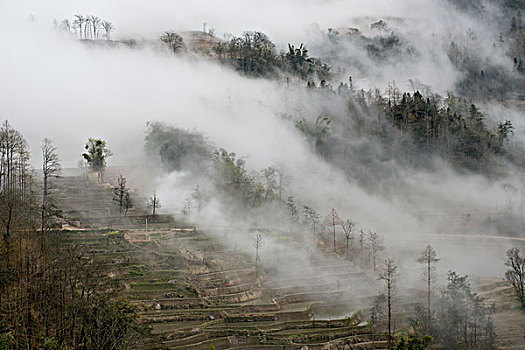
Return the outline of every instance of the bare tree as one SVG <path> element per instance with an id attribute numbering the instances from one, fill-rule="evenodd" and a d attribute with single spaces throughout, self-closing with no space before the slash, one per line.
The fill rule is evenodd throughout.
<path id="1" fill-rule="evenodd" d="M 427 283 L 427 316 L 426 325 L 427 333 L 430 329 L 431 315 L 431 282 L 433 278 L 432 272 L 436 270 L 435 264 L 441 259 L 437 258 L 436 252 L 431 245 L 427 245 L 423 251 L 421 251 L 420 256 L 417 260 L 418 262 L 426 265 L 426 268 L 423 274 L 423 278 Z"/>
<path id="2" fill-rule="evenodd" d="M 21 212 L 21 204 L 29 197 L 31 186 L 31 175 L 28 168 L 29 160 L 29 155 L 27 142 L 20 132 L 12 128 L 7 119 L 0 129 L 0 221 L 3 227 L 4 238 L 7 240 L 11 233 L 12 228 Z"/>
<path id="3" fill-rule="evenodd" d="M 385 290 L 387 305 L 388 334 L 389 349 L 392 345 L 392 316 L 393 300 L 395 296 L 396 288 L 397 267 L 392 259 L 387 259 L 384 263 L 379 274 L 379 279 L 383 281 L 385 285 Z"/>
<path id="4" fill-rule="evenodd" d="M 89 15 L 85 15 L 84 18 L 84 24 L 85 22 L 84 29 L 84 39 L 88 39 L 88 35 L 91 35 L 91 27 L 89 19 Z"/>
<path id="5" fill-rule="evenodd" d="M 345 220 L 341 220 L 339 224 L 341 227 L 343 231 L 345 237 L 346 245 L 346 249 L 348 253 L 349 247 L 349 242 L 354 239 L 353 238 L 353 229 L 354 229 L 356 225 L 356 221 L 352 221 L 351 219 L 347 219 Z"/>
<path id="6" fill-rule="evenodd" d="M 100 28 L 101 21 L 100 18 L 94 15 L 90 15 L 89 18 L 88 17 L 92 30 L 92 39 L 98 39 L 98 31 Z"/>
<path id="7" fill-rule="evenodd" d="M 83 27 L 86 22 L 86 18 L 82 15 L 78 14 L 76 14 L 74 15 L 76 19 L 74 20 L 73 24 L 79 31 L 79 39 L 83 39 L 82 38 Z"/>
<path id="8" fill-rule="evenodd" d="M 71 34 L 71 30 L 72 26 L 69 20 L 67 19 L 65 19 L 61 22 L 60 27 L 61 31 L 69 35 Z"/>
<path id="9" fill-rule="evenodd" d="M 505 261 L 505 265 L 511 268 L 505 273 L 505 278 L 511 283 L 515 290 L 522 303 L 525 303 L 525 257 L 521 257 L 519 248 L 512 248 L 506 251 L 507 256 Z"/>
<path id="10" fill-rule="evenodd" d="M 43 248 L 44 242 L 44 231 L 47 226 L 47 220 L 52 214 L 52 208 L 53 204 L 50 196 L 50 192 L 53 188 L 53 179 L 58 178 L 61 168 L 56 146 L 55 147 L 50 139 L 44 138 L 43 143 L 41 147 L 42 151 L 42 165 L 43 185 L 41 215 L 41 243 Z"/>
<path id="11" fill-rule="evenodd" d="M 111 40 L 111 32 L 114 31 L 114 25 L 110 22 L 106 20 L 102 21 L 101 25 L 105 32 L 104 36 L 106 40 Z"/>
<path id="12" fill-rule="evenodd" d="M 385 249 L 384 245 L 383 244 L 383 239 L 378 233 L 371 231 L 370 231 L 367 239 L 367 243 L 368 247 L 370 250 L 370 257 L 372 269 L 372 274 L 375 275 L 376 273 L 376 268 L 377 260 L 379 252 Z"/>
<path id="13" fill-rule="evenodd" d="M 326 216 L 324 221 L 325 223 L 329 228 L 332 232 L 333 236 L 333 245 L 334 255 L 336 252 L 336 228 L 339 224 L 341 220 L 335 208 L 332 208 L 328 215 Z"/>
<path id="14" fill-rule="evenodd" d="M 258 274 L 259 270 L 258 268 L 260 259 L 259 251 L 264 245 L 264 240 L 262 235 L 261 234 L 257 234 L 255 238 L 253 244 L 254 249 L 255 247 L 255 270 L 256 278 L 258 277 L 259 273 Z"/>
<path id="15" fill-rule="evenodd" d="M 147 206 L 150 209 L 152 209 L 152 217 L 155 217 L 157 208 L 158 209 L 161 208 L 161 204 L 159 199 L 156 195 L 156 191 L 155 190 L 153 196 L 148 199 Z"/>

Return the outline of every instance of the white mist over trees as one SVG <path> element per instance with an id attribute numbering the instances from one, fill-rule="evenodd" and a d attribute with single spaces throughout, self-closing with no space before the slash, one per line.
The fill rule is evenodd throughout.
<path id="1" fill-rule="evenodd" d="M 502 259 L 507 251 L 507 279 L 523 300 L 523 261 L 518 248 L 508 249 L 523 242 L 525 192 L 523 183 L 525 124 L 523 109 L 525 42 L 519 1 L 485 1 L 482 7 L 471 1 L 438 1 L 423 5 L 417 0 L 332 2 L 320 1 L 269 1 L 255 12 L 249 3 L 236 0 L 227 5 L 203 0 L 178 4 L 162 0 L 143 14 L 141 1 L 131 3 L 93 1 L 88 4 L 61 1 L 44 5 L 34 0 L 0 4 L 0 37 L 4 54 L 0 54 L 0 115 L 16 123 L 20 133 L 4 122 L 1 132 L 0 157 L 1 222 L 6 240 L 23 212 L 31 175 L 29 151 L 38 151 L 43 134 L 55 142 L 43 141 L 43 183 L 40 229 L 43 237 L 53 212 L 48 188 L 59 171 L 57 147 L 63 167 L 71 167 L 78 159 L 83 140 L 88 140 L 83 157 L 102 185 L 107 166 L 132 166 L 147 174 L 138 181 L 146 190 L 144 201 L 133 203 L 124 175 L 118 178 L 113 200 L 122 215 L 135 205 L 146 206 L 156 218 L 159 207 L 185 224 L 218 231 L 230 228 L 220 239 L 254 259 L 255 277 L 263 281 L 266 270 L 294 278 L 292 266 L 314 262 L 322 255 L 354 265 L 367 276 L 386 282 L 385 300 L 378 298 L 370 317 L 372 326 L 381 329 L 381 308 L 387 303 L 388 345 L 394 346 L 395 323 L 392 319 L 395 279 L 404 289 L 423 288 L 416 277 L 424 267 L 425 299 L 417 322 L 422 336 L 433 336 L 441 345 L 489 348 L 495 343 L 490 309 L 473 291 L 465 274 L 503 277 L 505 269 Z M 354 294 L 374 295 L 378 287 L 371 282 Z M 290 266 L 278 262 L 284 246 Z"/>

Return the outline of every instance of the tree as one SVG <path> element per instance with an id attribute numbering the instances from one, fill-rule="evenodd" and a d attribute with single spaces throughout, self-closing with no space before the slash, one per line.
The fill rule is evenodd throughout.
<path id="1" fill-rule="evenodd" d="M 160 40 L 168 45 L 174 53 L 176 53 L 181 49 L 184 47 L 184 43 L 182 37 L 178 34 L 173 31 L 166 31 L 161 35 Z"/>
<path id="2" fill-rule="evenodd" d="M 436 309 L 437 313 L 437 317 L 433 330 L 435 336 L 442 348 L 451 349 L 495 349 L 495 340 L 494 329 L 491 315 L 493 307 L 487 308 L 480 297 L 471 291 L 469 282 L 467 276 L 461 275 L 453 271 L 449 271 L 447 276 L 448 284 L 441 290 L 440 303 L 439 308 Z"/>
<path id="3" fill-rule="evenodd" d="M 286 204 L 290 213 L 290 222 L 293 226 L 297 221 L 298 210 L 294 200 L 294 197 L 292 196 L 288 196 Z"/>
<path id="4" fill-rule="evenodd" d="M 396 285 L 397 267 L 392 259 L 386 259 L 384 264 L 379 274 L 379 279 L 383 281 L 385 285 L 385 290 L 387 306 L 388 335 L 389 349 L 392 345 L 392 315 L 393 299 L 395 295 L 396 289 Z"/>
<path id="5" fill-rule="evenodd" d="M 191 195 L 191 199 L 196 205 L 197 210 L 199 213 L 202 209 L 203 205 L 203 196 L 200 189 L 198 185 L 194 188 L 194 189 Z"/>
<path id="6" fill-rule="evenodd" d="M 332 208 L 328 215 L 326 216 L 324 221 L 327 226 L 329 227 L 332 232 L 333 236 L 333 247 L 334 255 L 336 252 L 336 228 L 339 224 L 341 220 L 335 208 Z"/>
<path id="7" fill-rule="evenodd" d="M 186 219 L 189 219 L 191 214 L 192 209 L 191 204 L 191 202 L 189 198 L 188 197 L 185 201 L 182 211 L 181 211 L 183 215 Z"/>
<path id="8" fill-rule="evenodd" d="M 200 133 L 172 127 L 160 122 L 148 122 L 145 140 L 145 147 L 148 152 L 161 157 L 162 165 L 170 171 L 175 170 L 190 170 L 201 173 L 207 171 L 212 160 L 213 148 L 207 139 Z M 219 166 L 219 160 L 223 162 L 222 153 L 219 153 L 216 160 Z"/>
<path id="9" fill-rule="evenodd" d="M 43 181 L 42 196 L 41 219 L 41 231 L 42 247 L 44 243 L 44 231 L 47 226 L 47 220 L 53 213 L 52 209 L 53 205 L 50 195 L 50 192 L 53 188 L 53 179 L 58 178 L 61 168 L 60 161 L 57 153 L 57 149 L 50 140 L 44 137 L 42 147 L 42 169 Z"/>
<path id="10" fill-rule="evenodd" d="M 421 250 L 420 256 L 417 260 L 418 262 L 426 265 L 426 268 L 423 274 L 423 278 L 427 283 L 427 318 L 426 331 L 428 332 L 430 331 L 431 311 L 431 282 L 433 278 L 432 272 L 436 269 L 435 265 L 440 259 L 436 255 L 436 251 L 428 244 L 422 252 Z"/>
<path id="11" fill-rule="evenodd" d="M 60 27 L 61 31 L 69 35 L 71 34 L 71 30 L 72 26 L 69 20 L 67 19 L 65 19 L 61 22 Z"/>
<path id="12" fill-rule="evenodd" d="M 119 214 L 121 215 L 123 210 L 125 210 L 127 216 L 127 210 L 131 208 L 133 204 L 130 195 L 129 188 L 126 187 L 126 178 L 119 174 L 117 181 L 117 186 L 113 190 L 114 195 L 113 200 L 119 208 Z"/>
<path id="13" fill-rule="evenodd" d="M 318 116 L 314 125 L 311 125 L 306 119 L 302 118 L 295 122 L 296 128 L 300 130 L 307 138 L 314 147 L 316 151 L 320 152 L 324 143 L 326 139 L 326 135 L 329 133 L 331 121 L 328 117 Z"/>
<path id="14" fill-rule="evenodd" d="M 254 249 L 255 247 L 255 269 L 256 279 L 258 276 L 258 264 L 260 260 L 259 251 L 264 245 L 264 240 L 262 235 L 258 234 L 257 234 L 255 238 L 253 244 Z"/>
<path id="15" fill-rule="evenodd" d="M 386 297 L 384 293 L 381 293 L 375 297 L 371 305 L 370 306 L 370 316 L 369 323 L 373 330 L 377 330 L 377 326 L 379 325 L 384 317 L 384 306 L 386 302 Z"/>
<path id="16" fill-rule="evenodd" d="M 92 30 L 92 39 L 98 39 L 98 31 L 100 28 L 101 22 L 100 18 L 94 15 L 92 15 L 88 17 L 89 23 L 91 24 Z"/>
<path id="17" fill-rule="evenodd" d="M 111 40 L 111 32 L 114 31 L 114 25 L 110 22 L 106 20 L 103 20 L 101 24 L 105 32 L 104 36 L 106 40 Z"/>
<path id="18" fill-rule="evenodd" d="M 275 46 L 271 41 L 264 33 L 256 31 L 246 31 L 239 37 L 232 37 L 229 42 L 223 42 L 216 45 L 214 49 L 220 59 L 229 63 L 236 69 L 246 74 L 257 76 L 263 76 L 274 72 L 275 66 L 278 62 L 276 58 L 275 50 Z"/>
<path id="19" fill-rule="evenodd" d="M 353 240 L 353 230 L 356 226 L 356 222 L 349 219 L 345 219 L 347 220 L 341 220 L 339 224 L 341 227 L 343 231 L 345 237 L 346 245 L 346 249 L 348 253 L 349 245 L 349 241 Z"/>
<path id="20" fill-rule="evenodd" d="M 79 32 L 79 39 L 80 39 L 84 38 L 82 37 L 83 25 L 85 24 L 87 20 L 83 15 L 75 14 L 76 19 L 74 20 L 73 25 L 76 27 L 74 28 L 78 28 Z"/>
<path id="21" fill-rule="evenodd" d="M 127 216 L 128 210 L 133 208 L 134 207 L 134 203 L 130 193 L 129 190 L 125 193 L 123 207 L 125 211 L 125 216 Z"/>
<path id="22" fill-rule="evenodd" d="M 377 259 L 379 252 L 385 249 L 384 245 L 383 244 L 383 239 L 378 233 L 371 231 L 370 231 L 367 239 L 367 243 L 368 247 L 370 250 L 370 257 L 372 268 L 372 274 L 375 275 L 376 271 L 376 265 Z"/>
<path id="23" fill-rule="evenodd" d="M 105 169 L 107 165 L 107 158 L 111 156 L 112 152 L 106 148 L 106 141 L 101 139 L 89 138 L 85 146 L 86 152 L 82 154 L 83 157 L 87 162 L 92 171 L 97 172 L 97 179 L 98 183 L 103 183 L 103 176 Z"/>
<path id="24" fill-rule="evenodd" d="M 137 327 L 134 323 L 138 318 L 136 307 L 124 300 L 114 301 L 99 297 L 94 297 L 85 308 L 83 315 L 84 321 L 87 325 L 86 330 L 86 334 L 93 349 L 113 349 L 117 350 L 124 349 L 129 349 L 133 339 L 134 334 L 136 337 Z"/>
<path id="25" fill-rule="evenodd" d="M 523 305 L 525 305 L 525 257 L 521 256 L 519 248 L 512 248 L 506 251 L 506 255 L 505 266 L 510 267 L 510 269 L 505 273 L 505 277 L 512 285 L 515 291 Z"/>
<path id="26" fill-rule="evenodd" d="M 24 138 L 6 122 L 0 129 L 0 213 L 3 225 L 10 226 L 4 233 L 5 240 L 0 245 L 0 348 L 55 349 L 121 349 L 134 348 L 130 342 L 138 326 L 135 322 L 137 314 L 130 304 L 113 301 L 116 286 L 108 279 L 105 265 L 98 259 L 86 255 L 86 245 L 73 243 L 61 233 L 50 231 L 45 239 L 53 242 L 41 250 L 41 239 L 40 204 L 50 209 L 52 180 L 57 174 L 60 166 L 55 148 L 49 140 L 44 140 L 42 148 L 43 163 L 42 171 L 46 181 L 47 194 L 41 202 L 35 202 L 30 173 L 27 168 L 29 157 Z M 13 204 L 13 210 L 9 214 L 6 210 L 6 206 Z"/>
<path id="27" fill-rule="evenodd" d="M 155 190 L 153 196 L 148 199 L 147 206 L 148 209 L 152 209 L 152 217 L 155 217 L 157 208 L 158 209 L 161 208 L 161 204 L 159 199 L 156 195 L 156 191 Z"/>
<path id="28" fill-rule="evenodd" d="M 264 197 L 264 201 L 272 200 L 275 196 L 275 191 L 279 189 L 277 180 L 278 170 L 273 167 L 269 167 L 262 170 L 261 171 L 264 182 L 264 188 L 265 192 Z"/>
<path id="29" fill-rule="evenodd" d="M 311 207 L 307 206 L 303 206 L 304 224 L 312 230 L 313 245 L 315 248 L 316 240 L 316 236 L 317 230 L 319 226 L 320 221 L 320 217 L 318 213 Z"/>
<path id="30" fill-rule="evenodd" d="M 422 338 L 417 334 L 411 333 L 407 335 L 401 335 L 398 337 L 396 337 L 396 343 L 394 346 L 394 350 L 424 350 L 429 349 L 432 343 L 433 339 L 431 336 L 427 335 Z"/>
<path id="31" fill-rule="evenodd" d="M 360 248 L 363 249 L 365 244 L 365 232 L 361 229 L 359 232 L 359 238 Z"/>
<path id="32" fill-rule="evenodd" d="M 283 202 L 282 201 L 282 194 L 283 188 L 286 184 L 287 182 L 287 178 L 284 173 L 284 170 L 280 167 L 276 167 L 275 170 L 277 174 L 278 184 L 277 183 L 278 191 L 278 195 L 279 203 Z"/>
<path id="33" fill-rule="evenodd" d="M 29 155 L 27 142 L 20 132 L 12 128 L 7 119 L 0 129 L 0 220 L 4 230 L 3 234 L 6 241 L 9 237 L 13 227 L 22 213 L 22 209 L 26 203 L 31 193 L 31 186 L 32 178 L 29 169 Z"/>

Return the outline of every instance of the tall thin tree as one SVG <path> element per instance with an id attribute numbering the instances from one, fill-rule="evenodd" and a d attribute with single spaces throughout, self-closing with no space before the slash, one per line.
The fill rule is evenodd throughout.
<path id="1" fill-rule="evenodd" d="M 423 278 L 427 283 L 427 317 L 426 324 L 427 332 L 430 331 L 431 313 L 431 283 L 433 276 L 432 272 L 436 270 L 435 264 L 441 259 L 437 258 L 435 249 L 431 245 L 427 245 L 423 251 L 421 251 L 420 256 L 417 260 L 418 262 L 426 265 L 426 268 L 423 274 Z"/>
<path id="2" fill-rule="evenodd" d="M 385 285 L 385 290 L 387 302 L 387 310 L 388 332 L 388 340 L 389 348 L 392 348 L 392 317 L 393 301 L 395 296 L 396 288 L 397 267 L 392 259 L 386 259 L 379 275 L 379 279 L 383 281 Z"/>
<path id="3" fill-rule="evenodd" d="M 264 240 L 262 235 L 261 234 L 257 234 L 255 238 L 253 244 L 254 249 L 255 247 L 255 277 L 258 278 L 259 274 L 259 265 L 260 257 L 259 253 L 260 249 L 264 246 Z"/>
<path id="4" fill-rule="evenodd" d="M 79 31 L 79 39 L 82 39 L 83 37 L 82 35 L 83 31 L 83 27 L 86 20 L 84 16 L 79 14 L 76 14 L 74 15 L 75 19 L 73 23 L 73 24 Z"/>
<path id="5" fill-rule="evenodd" d="M 383 244 L 383 239 L 378 233 L 371 231 L 370 231 L 367 239 L 367 243 L 369 250 L 370 254 L 370 258 L 372 270 L 372 274 L 375 275 L 376 273 L 377 260 L 379 252 L 385 249 L 384 245 Z"/>
<path id="6" fill-rule="evenodd" d="M 327 225 L 331 231 L 333 236 L 333 247 L 334 255 L 336 252 L 336 228 L 339 224 L 341 220 L 340 217 L 335 208 L 332 208 L 328 215 L 325 218 L 325 225 Z"/>
<path id="7" fill-rule="evenodd" d="M 41 241 L 42 249 L 44 246 L 44 232 L 47 226 L 48 219 L 52 213 L 52 208 L 53 204 L 51 199 L 50 192 L 54 186 L 53 180 L 59 177 L 61 166 L 56 147 L 55 147 L 50 139 L 44 138 L 41 148 L 42 152 L 42 169 L 43 181 L 42 196 L 41 219 Z"/>

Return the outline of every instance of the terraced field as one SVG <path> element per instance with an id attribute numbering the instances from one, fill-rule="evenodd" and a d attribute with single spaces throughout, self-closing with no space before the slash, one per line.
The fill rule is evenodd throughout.
<path id="1" fill-rule="evenodd" d="M 151 223 L 147 231 L 141 220 L 146 216 L 144 209 L 135 209 L 127 220 L 118 220 L 111 201 L 111 187 L 96 185 L 80 178 L 61 178 L 61 192 L 67 216 L 75 218 L 77 228 L 68 230 L 72 242 L 84 245 L 90 256 L 101 261 L 107 268 L 109 278 L 121 286 L 119 296 L 132 301 L 140 311 L 140 322 L 151 330 L 141 349 L 209 349 L 212 345 L 217 349 L 381 349 L 387 347 L 385 333 L 375 334 L 364 321 L 375 292 L 380 288 L 377 281 L 346 260 L 321 251 L 304 259 L 287 259 L 300 248 L 292 239 L 266 268 L 256 276 L 252 257 L 236 249 L 234 244 L 228 247 L 220 243 L 226 235 L 201 231 L 178 225 L 172 218 L 161 217 Z M 508 348 L 517 348 L 521 324 L 513 322 L 519 315 L 503 312 L 494 316 L 499 334 L 509 335 L 499 343 Z M 478 280 L 481 295 L 512 309 L 512 297 L 505 282 L 491 280 Z M 396 300 L 402 310 L 412 310 L 414 305 L 422 300 L 418 297 L 400 298 Z M 400 323 L 407 315 L 397 311 L 396 318 Z"/>
<path id="2" fill-rule="evenodd" d="M 146 232 L 137 230 L 111 231 L 76 231 L 71 233 L 71 238 L 74 242 L 88 246 L 90 254 L 109 265 L 110 277 L 122 285 L 121 296 L 133 301 L 141 309 L 141 322 L 151 327 L 151 336 L 144 349 L 209 349 L 212 343 L 217 349 L 234 348 L 265 348 L 292 349 L 306 345 L 310 348 L 323 348 L 330 342 L 334 349 L 338 343 L 360 344 L 365 343 L 376 348 L 384 342 L 384 336 L 371 334 L 368 326 L 360 324 L 361 319 L 355 316 L 341 319 L 313 320 L 315 308 L 326 310 L 338 308 L 338 299 L 343 298 L 344 292 L 337 294 L 315 292 L 316 287 L 306 280 L 289 281 L 284 287 L 276 287 L 282 283 L 275 280 L 265 281 L 255 277 L 253 265 L 239 252 L 223 250 L 213 237 L 192 231 L 165 229 Z M 333 278 L 340 278 L 339 266 L 334 266 Z"/>
<path id="3" fill-rule="evenodd" d="M 62 205 L 67 208 L 66 215 L 77 227 L 68 230 L 72 242 L 86 246 L 89 255 L 103 262 L 110 278 L 121 286 L 120 296 L 132 301 L 139 307 L 142 323 L 152 331 L 143 349 L 209 349 L 212 344 L 218 349 L 273 349 L 295 349 L 307 345 L 309 349 L 337 348 L 338 344 L 361 344 L 365 348 L 384 348 L 385 335 L 371 334 L 370 328 L 353 312 L 368 304 L 366 299 L 349 308 L 347 295 L 353 294 L 352 287 L 371 279 L 349 263 L 328 257 L 321 257 L 304 266 L 290 262 L 286 268 L 308 278 L 291 278 L 277 274 L 271 279 L 264 272 L 256 276 L 252 260 L 242 252 L 222 246 L 214 235 L 196 231 L 192 228 L 179 227 L 173 221 L 165 220 L 151 223 L 147 232 L 142 222 L 133 222 L 146 214 L 139 209 L 132 212 L 129 219 L 119 220 L 111 201 L 111 186 L 99 186 L 79 177 L 61 178 Z M 338 289 L 325 287 L 338 285 Z M 345 281 L 353 280 L 352 285 Z"/>

